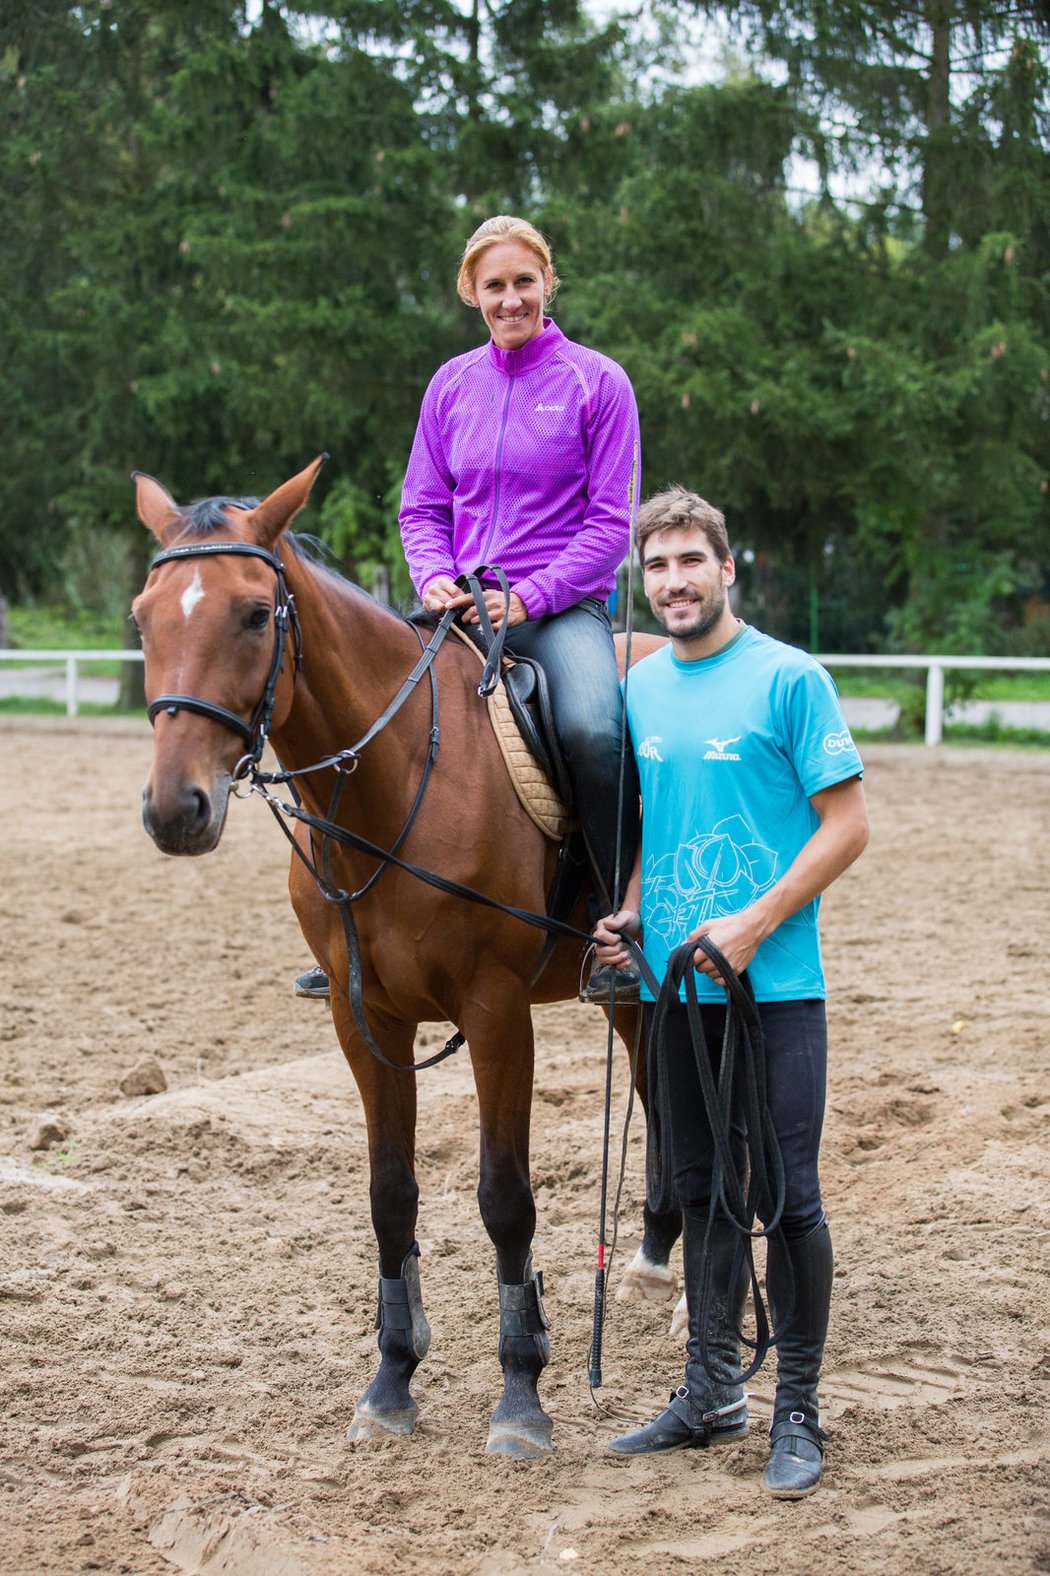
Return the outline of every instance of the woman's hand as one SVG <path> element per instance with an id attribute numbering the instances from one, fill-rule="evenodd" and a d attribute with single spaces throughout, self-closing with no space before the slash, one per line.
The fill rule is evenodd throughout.
<path id="1" fill-rule="evenodd" d="M 623 967 L 631 962 L 631 955 L 623 941 L 623 934 L 629 935 L 637 939 L 641 933 L 641 918 L 634 909 L 625 908 L 600 920 L 594 930 L 595 949 L 598 960 L 604 965 Z"/>
<path id="2" fill-rule="evenodd" d="M 426 610 L 440 613 L 457 606 L 464 609 L 463 624 L 477 624 L 479 620 L 473 597 L 469 591 L 463 591 L 450 576 L 438 576 L 426 586 L 422 598 L 423 605 Z M 483 592 L 484 602 L 494 629 L 498 629 L 503 622 L 504 608 L 504 595 L 500 589 L 488 589 Z M 513 627 L 527 621 L 528 613 L 520 597 L 511 591 L 508 621 L 508 627 Z"/>
<path id="3" fill-rule="evenodd" d="M 428 583 L 422 595 L 422 604 L 427 611 L 442 613 L 452 607 L 464 607 L 473 602 L 470 592 L 462 591 L 453 578 L 446 576 L 438 576 Z"/>
<path id="4" fill-rule="evenodd" d="M 503 621 L 505 602 L 503 591 L 497 589 L 486 589 L 482 596 L 493 628 L 498 629 Z M 520 597 L 511 591 L 509 601 L 509 610 L 506 627 L 511 628 L 528 621 L 528 612 Z M 477 610 L 470 598 L 471 605 L 463 616 L 463 623 L 468 624 L 479 623 Z"/>

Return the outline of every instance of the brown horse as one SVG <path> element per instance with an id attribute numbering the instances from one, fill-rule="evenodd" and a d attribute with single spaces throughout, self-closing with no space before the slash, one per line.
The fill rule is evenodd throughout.
<path id="1" fill-rule="evenodd" d="M 341 913 L 293 851 L 289 892 L 306 941 L 330 977 L 333 1023 L 364 1103 L 369 1143 L 371 1215 L 379 1249 L 378 1373 L 357 1403 L 349 1437 L 411 1432 L 417 1411 L 408 1382 L 430 1343 L 418 1272 L 415 1073 L 408 1072 L 418 1023 L 449 1020 L 460 1029 L 469 1047 L 480 1113 L 479 1209 L 496 1251 L 504 1392 L 491 1418 L 488 1449 L 526 1457 L 550 1450 L 551 1421 L 540 1405 L 536 1379 L 549 1358 L 548 1326 L 531 1257 L 535 1210 L 529 1175 L 529 1136 L 534 1050 L 530 1004 L 576 996 L 582 945 L 559 941 L 535 989 L 530 986 L 545 943 L 542 933 L 509 916 L 438 892 L 395 865 L 383 867 L 368 853 L 336 843 L 324 874 L 347 893 L 369 888 L 354 906 L 364 1022 L 372 1049 L 348 998 L 350 967 Z M 312 768 L 369 732 L 421 655 L 416 629 L 301 553 L 285 529 L 305 503 L 323 456 L 260 503 L 215 498 L 181 509 L 155 479 L 137 474 L 137 512 L 162 546 L 132 613 L 142 633 L 146 688 L 155 729 L 152 768 L 143 799 L 143 824 L 163 852 L 191 856 L 212 851 L 220 839 L 235 772 L 261 751 L 267 731 L 284 770 Z M 556 852 L 519 806 L 477 691 L 479 668 L 471 650 L 449 639 L 433 661 L 440 712 L 440 747 L 432 745 L 433 699 L 429 678 L 412 689 L 394 717 L 363 746 L 339 802 L 338 820 L 347 831 L 509 905 L 542 914 Z M 677 1221 L 648 1214 L 641 1261 L 660 1281 Z M 324 818 L 343 762 L 297 778 L 305 810 Z M 638 1009 L 616 1010 L 616 1031 L 632 1044 Z M 433 748 L 437 756 L 414 820 L 410 813 Z"/>

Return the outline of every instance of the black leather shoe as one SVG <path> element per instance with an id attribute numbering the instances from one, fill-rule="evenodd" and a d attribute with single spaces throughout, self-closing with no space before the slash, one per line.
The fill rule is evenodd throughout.
<path id="1" fill-rule="evenodd" d="M 770 1461 L 764 1477 L 764 1485 L 773 1497 L 781 1499 L 799 1499 L 807 1496 L 818 1488 L 822 1474 L 824 1432 L 800 1411 L 794 1411 L 773 1426 L 771 1433 L 772 1448 Z"/>
<path id="2" fill-rule="evenodd" d="M 747 1397 L 717 1410 L 702 1414 L 691 1402 L 688 1387 L 684 1385 L 671 1394 L 669 1406 L 652 1421 L 639 1429 L 610 1441 L 608 1449 L 615 1454 L 627 1456 L 669 1452 L 685 1448 L 704 1448 L 744 1436 L 748 1433 Z"/>
<path id="3" fill-rule="evenodd" d="M 586 983 L 579 993 L 579 1000 L 585 1003 L 609 1005 L 613 981 L 615 977 L 615 995 L 617 1004 L 637 1003 L 640 999 L 640 973 L 632 967 L 615 969 L 610 965 L 595 964 Z"/>
<path id="4" fill-rule="evenodd" d="M 314 999 L 328 1000 L 330 996 L 329 980 L 324 970 L 316 965 L 297 976 L 294 983 L 294 991 L 296 996 Z"/>

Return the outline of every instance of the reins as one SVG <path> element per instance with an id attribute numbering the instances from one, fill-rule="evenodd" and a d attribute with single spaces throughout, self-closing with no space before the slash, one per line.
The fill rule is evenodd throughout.
<path id="1" fill-rule="evenodd" d="M 651 1022 L 649 1073 L 649 1128 L 647 1146 L 647 1197 L 651 1208 L 664 1212 L 676 1202 L 669 1155 L 670 1099 L 664 1050 L 668 1013 L 680 1006 L 682 986 L 693 1055 L 714 1152 L 704 1255 L 704 1280 L 698 1296 L 697 1327 L 701 1359 L 712 1378 L 724 1382 L 707 1361 L 707 1336 L 712 1323 L 712 1301 L 726 1292 L 711 1285 L 709 1249 L 719 1218 L 725 1219 L 738 1235 L 738 1255 L 728 1285 L 735 1285 L 740 1263 L 746 1267 L 755 1313 L 755 1340 L 738 1333 L 743 1344 L 754 1350 L 754 1360 L 729 1382 L 744 1383 L 758 1371 L 773 1339 L 753 1260 L 753 1241 L 764 1238 L 783 1239 L 781 1223 L 786 1197 L 786 1180 L 782 1156 L 768 1109 L 766 1051 L 760 1016 L 747 972 L 737 975 L 716 946 L 705 936 L 681 944 L 671 954 Z M 725 1026 L 716 1082 L 701 1015 L 693 957 L 699 948 L 715 964 L 726 991 Z M 730 1142 L 734 1111 L 740 1113 L 746 1132 L 746 1188 L 733 1157 Z M 788 1312 L 780 1309 L 777 1316 L 784 1323 Z M 766 1224 L 754 1230 L 756 1217 Z"/>

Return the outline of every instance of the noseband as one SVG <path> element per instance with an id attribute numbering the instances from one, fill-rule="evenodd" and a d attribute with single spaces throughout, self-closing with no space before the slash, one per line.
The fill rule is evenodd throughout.
<path id="1" fill-rule="evenodd" d="M 294 673 L 300 672 L 302 659 L 301 631 L 293 597 L 288 590 L 281 559 L 273 553 L 254 544 L 237 542 L 213 543 L 209 542 L 181 546 L 162 551 L 152 561 L 150 571 L 168 562 L 206 556 L 243 556 L 260 558 L 274 570 L 277 580 L 274 610 L 274 644 L 269 671 L 263 693 L 249 721 L 219 704 L 189 694 L 175 693 L 158 695 L 147 707 L 151 725 L 162 710 L 174 716 L 179 710 L 192 711 L 216 721 L 239 734 L 248 748 L 234 769 L 233 778 L 240 780 L 257 764 L 267 743 L 274 709 L 276 685 L 283 666 L 288 630 L 293 631 Z"/>

